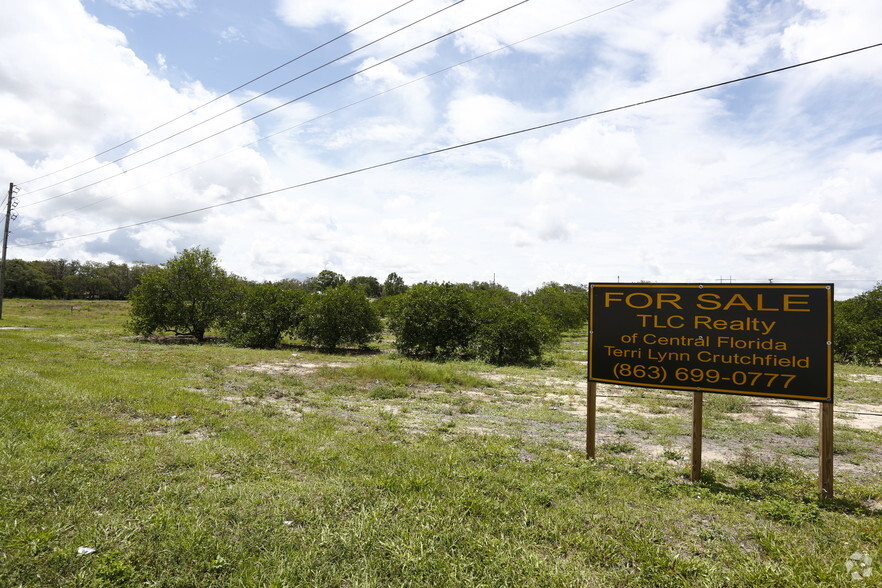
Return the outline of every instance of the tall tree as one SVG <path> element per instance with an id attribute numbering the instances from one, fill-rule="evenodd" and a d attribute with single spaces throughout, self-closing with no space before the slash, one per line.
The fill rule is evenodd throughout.
<path id="1" fill-rule="evenodd" d="M 393 296 L 404 293 L 407 289 L 403 279 L 396 273 L 392 272 L 387 277 L 383 285 L 383 296 Z"/>

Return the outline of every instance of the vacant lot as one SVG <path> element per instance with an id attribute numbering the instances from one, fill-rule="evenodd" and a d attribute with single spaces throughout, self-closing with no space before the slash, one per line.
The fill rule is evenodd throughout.
<path id="1" fill-rule="evenodd" d="M 0 332 L 0 585 L 314 586 L 600 586 L 739 586 L 878 585 L 882 564 L 882 369 L 836 366 L 835 501 L 817 501 L 817 405 L 722 395 L 705 395 L 705 476 L 699 484 L 688 483 L 691 394 L 601 386 L 598 404 L 598 460 L 585 460 L 585 333 L 573 333 L 545 367 L 501 368 L 474 362 L 424 363 L 397 357 L 386 342 L 370 353 L 321 354 L 295 345 L 272 351 L 234 349 L 218 341 L 203 345 L 140 341 L 124 333 L 125 303 L 5 301 L 3 327 L 39 327 Z"/>

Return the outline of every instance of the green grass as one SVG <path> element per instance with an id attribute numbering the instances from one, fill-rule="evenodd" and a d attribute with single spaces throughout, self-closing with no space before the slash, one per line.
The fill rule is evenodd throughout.
<path id="1" fill-rule="evenodd" d="M 127 308 L 121 303 L 6 301 L 2 326 L 40 326 L 37 330 L 0 331 L 0 586 L 853 586 L 844 566 L 855 551 L 882 562 L 881 474 L 876 457 L 881 434 L 846 427 L 837 433 L 843 457 L 867 464 L 869 475 L 836 474 L 836 500 L 819 503 L 813 470 L 791 464 L 788 446 L 813 442 L 810 427 L 764 418 L 742 423 L 738 418 L 766 410 L 724 399 L 709 406 L 708 438 L 734 446 L 761 445 L 726 463 L 707 463 L 701 483 L 688 483 L 688 403 L 680 393 L 628 394 L 620 400 L 630 413 L 601 412 L 597 461 L 584 460 L 584 422 L 571 409 L 584 379 L 556 363 L 542 367 L 494 369 L 478 362 L 418 363 L 390 354 L 329 356 L 299 349 L 243 350 L 220 344 L 164 345 L 139 341 L 122 330 Z M 843 379 L 844 397 L 879 404 L 881 387 Z M 251 367 L 331 363 L 351 366 L 263 373 Z M 642 442 L 664 445 L 660 458 L 647 457 Z M 673 412 L 656 414 L 670 399 Z M 779 456 L 769 456 L 769 446 L 783 448 Z M 96 550 L 79 556 L 81 546 Z"/>

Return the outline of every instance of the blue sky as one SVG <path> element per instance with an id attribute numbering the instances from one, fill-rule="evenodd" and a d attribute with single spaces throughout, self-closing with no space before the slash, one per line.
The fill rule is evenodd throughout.
<path id="1" fill-rule="evenodd" d="M 348 276 L 399 273 L 407 282 L 495 280 L 519 292 L 552 281 L 768 282 L 835 282 L 839 299 L 853 295 L 882 280 L 882 124 L 882 47 L 755 80 L 610 113 L 350 175 L 352 170 L 664 96 L 882 42 L 882 5 L 872 1 L 532 0 L 387 63 L 383 60 L 515 4 L 517 0 L 416 0 L 229 96 L 225 92 L 405 2 L 352 0 L 43 0 L 25 3 L 0 0 L 4 49 L 0 62 L 0 170 L 22 188 L 9 257 L 159 263 L 190 246 L 210 247 L 228 271 L 256 280 L 306 277 L 328 268 Z M 379 38 L 445 7 L 441 13 L 375 44 Z M 170 121 L 167 125 L 104 155 L 94 155 Z M 303 78 L 261 97 L 262 92 L 299 76 Z M 204 212 L 146 222 L 209 206 Z M 250 197 L 302 184 L 307 185 L 256 198 Z"/>

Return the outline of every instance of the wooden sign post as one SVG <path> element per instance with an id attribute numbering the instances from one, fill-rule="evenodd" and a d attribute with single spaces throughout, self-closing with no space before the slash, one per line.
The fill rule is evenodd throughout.
<path id="1" fill-rule="evenodd" d="M 693 397 L 693 414 L 692 437 L 692 457 L 690 479 L 693 483 L 699 481 L 701 477 L 702 461 L 702 440 L 703 418 L 703 392 L 697 390 Z"/>
<path id="2" fill-rule="evenodd" d="M 596 382 L 588 381 L 586 421 L 586 457 L 589 459 L 594 459 L 596 454 L 596 389 L 597 385 Z"/>
<path id="3" fill-rule="evenodd" d="M 833 498 L 833 403 L 820 404 L 819 443 L 819 495 L 822 500 L 829 500 Z"/>

